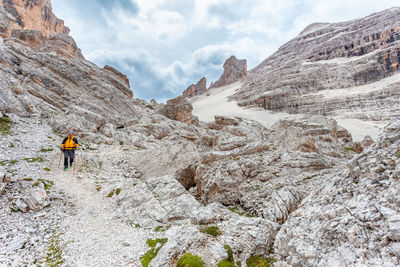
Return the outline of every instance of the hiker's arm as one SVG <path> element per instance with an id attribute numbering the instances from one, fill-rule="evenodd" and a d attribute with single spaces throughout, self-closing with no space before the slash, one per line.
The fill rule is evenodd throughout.
<path id="1" fill-rule="evenodd" d="M 63 149 L 65 145 L 65 141 L 66 142 L 68 138 L 65 138 L 61 144 L 61 149 Z"/>
<path id="2" fill-rule="evenodd" d="M 78 140 L 75 138 L 73 140 L 75 144 L 74 146 L 77 147 L 79 146 Z"/>

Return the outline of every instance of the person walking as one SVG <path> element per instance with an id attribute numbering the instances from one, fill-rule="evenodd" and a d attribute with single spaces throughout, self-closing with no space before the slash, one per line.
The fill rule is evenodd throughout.
<path id="1" fill-rule="evenodd" d="M 68 132 L 68 137 L 66 137 L 63 141 L 61 145 L 61 151 L 65 152 L 64 153 L 64 170 L 65 172 L 68 168 L 68 157 L 69 159 L 69 166 L 71 166 L 71 168 L 74 161 L 75 154 L 75 150 L 79 145 L 78 140 L 77 140 L 73 131 L 69 131 L 71 132 Z"/>

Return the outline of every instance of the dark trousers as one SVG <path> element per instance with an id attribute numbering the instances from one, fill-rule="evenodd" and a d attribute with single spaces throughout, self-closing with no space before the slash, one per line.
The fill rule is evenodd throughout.
<path id="1" fill-rule="evenodd" d="M 64 167 L 67 168 L 68 166 L 68 157 L 70 160 L 70 165 L 72 166 L 74 159 L 75 155 L 74 150 L 65 150 L 64 153 Z"/>

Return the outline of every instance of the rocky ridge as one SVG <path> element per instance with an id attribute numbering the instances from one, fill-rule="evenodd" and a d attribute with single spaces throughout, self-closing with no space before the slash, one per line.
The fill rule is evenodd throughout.
<path id="1" fill-rule="evenodd" d="M 183 96 L 190 97 L 188 98 L 195 96 L 195 95 L 199 95 L 205 93 L 207 90 L 206 79 L 207 78 L 203 77 L 196 83 L 196 85 L 193 84 L 188 87 L 183 93 Z"/>
<path id="2" fill-rule="evenodd" d="M 223 74 L 221 76 L 217 81 L 213 82 L 210 86 L 210 88 L 215 88 L 224 86 L 238 81 L 246 77 L 247 75 L 247 62 L 245 59 L 239 60 L 234 56 L 232 55 L 231 57 L 226 60 L 223 66 L 224 70 Z"/>
<path id="3" fill-rule="evenodd" d="M 283 46 L 275 53 L 249 72 L 242 87 L 231 99 L 237 100 L 241 106 L 255 106 L 274 111 L 283 111 L 293 113 L 336 115 L 347 114 L 344 116 L 360 118 L 367 120 L 383 120 L 390 121 L 398 112 L 398 100 L 394 96 L 398 93 L 399 41 L 399 8 L 393 8 L 359 19 L 340 23 L 311 25 L 298 36 Z"/>

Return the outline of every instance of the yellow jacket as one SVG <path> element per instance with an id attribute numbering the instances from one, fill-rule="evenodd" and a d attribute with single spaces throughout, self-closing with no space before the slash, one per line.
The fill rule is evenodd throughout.
<path id="1" fill-rule="evenodd" d="M 79 145 L 77 139 L 76 140 L 75 136 L 70 137 L 72 138 L 67 137 L 64 139 L 61 145 L 61 149 L 70 150 L 75 150 Z"/>

